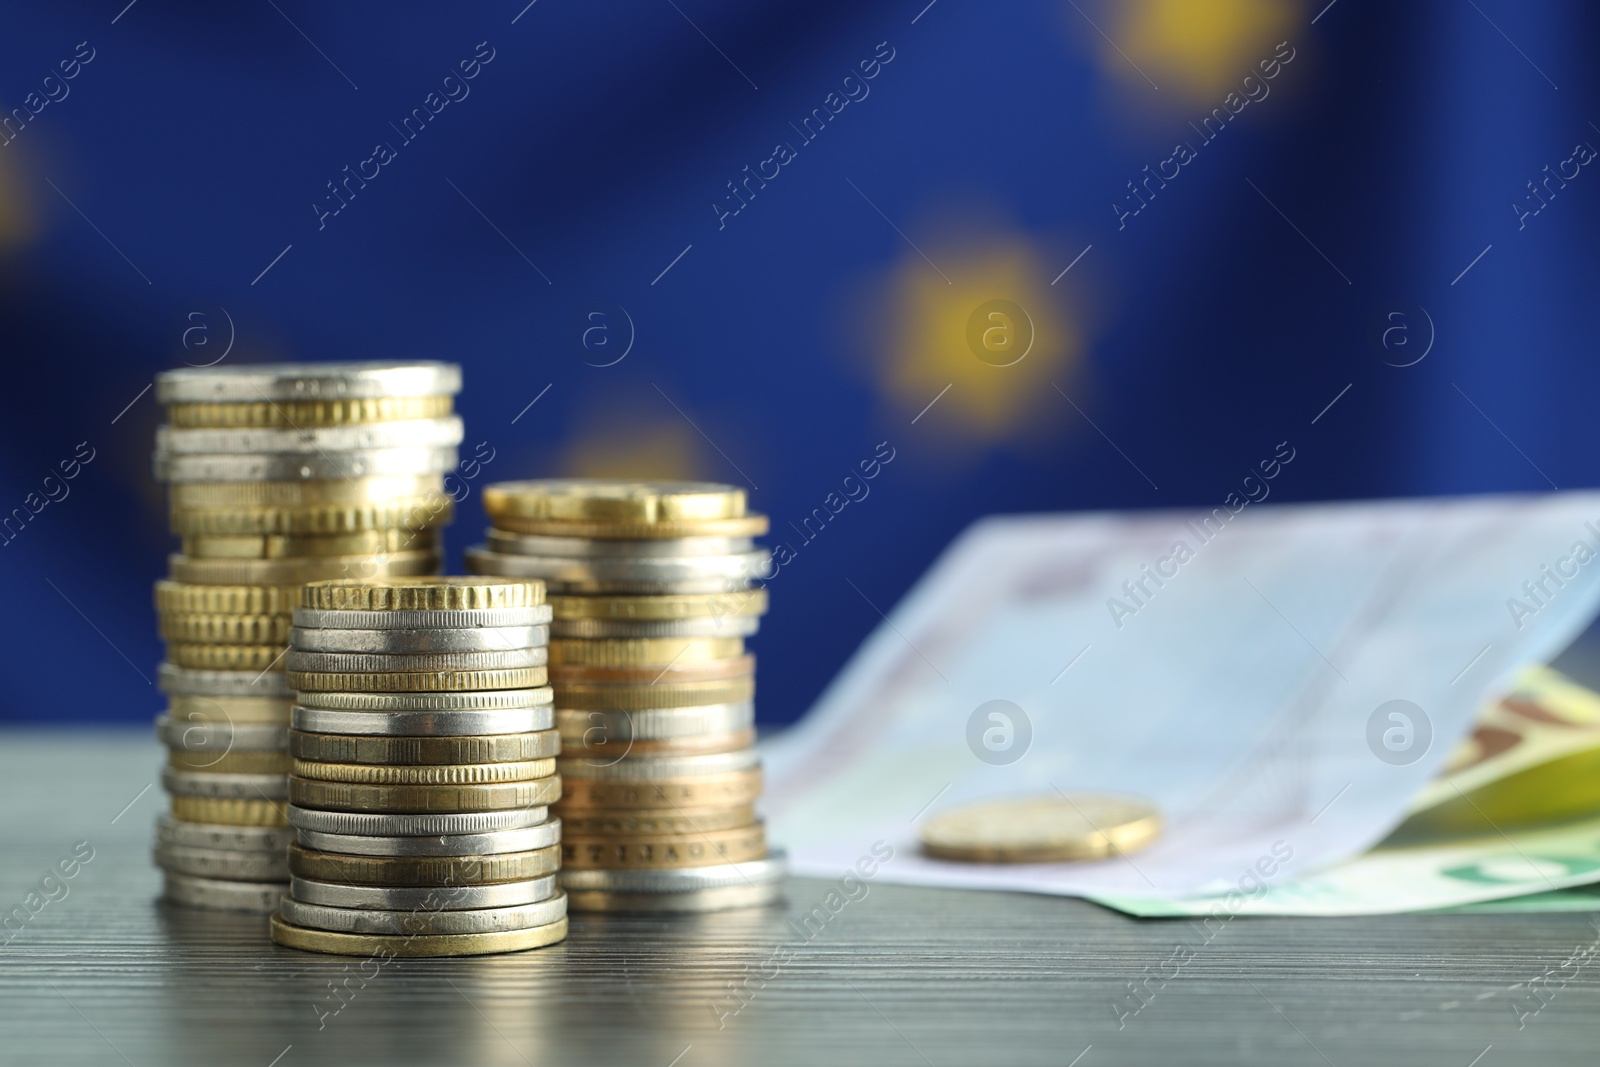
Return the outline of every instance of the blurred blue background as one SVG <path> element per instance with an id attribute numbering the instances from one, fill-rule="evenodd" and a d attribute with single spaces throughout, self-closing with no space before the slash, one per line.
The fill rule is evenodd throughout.
<path id="1" fill-rule="evenodd" d="M 6 374 L 0 513 L 10 513 L 65 459 L 93 453 L 69 489 L 0 546 L 6 721 L 147 723 L 161 705 L 151 587 L 174 546 L 148 460 L 159 411 L 146 387 L 159 369 L 214 360 L 440 358 L 464 364 L 467 441 L 495 449 L 481 481 L 571 473 L 697 476 L 743 484 L 797 556 L 772 583 L 773 609 L 757 641 L 762 722 L 792 722 L 949 541 L 973 519 L 994 512 L 1216 506 L 1285 441 L 1296 457 L 1271 484 L 1273 501 L 1562 489 L 1600 484 L 1594 437 L 1597 209 L 1594 4 L 1461 0 L 1376 5 L 1358 0 L 1071 0 L 734 3 L 730 0 L 330 5 L 274 0 L 228 5 L 114 0 L 7 6 L 0 58 L 0 314 Z M 864 458 L 895 458 L 809 542 L 797 528 Z M 995 299 L 1011 305 L 1019 363 L 973 347 L 973 314 Z M 451 570 L 484 527 L 476 493 L 450 528 Z M 336 201 L 329 190 L 383 144 L 394 156 Z"/>

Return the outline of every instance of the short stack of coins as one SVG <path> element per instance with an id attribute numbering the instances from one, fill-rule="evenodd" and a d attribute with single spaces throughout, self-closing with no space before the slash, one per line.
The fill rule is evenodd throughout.
<path id="1" fill-rule="evenodd" d="M 170 701 L 156 728 L 170 752 L 163 780 L 172 810 L 158 822 L 155 851 L 169 901 L 201 907 L 271 912 L 288 884 L 285 802 L 291 698 L 283 662 L 299 588 L 306 581 L 355 576 L 436 573 L 440 565 L 440 529 L 453 515 L 443 478 L 454 467 L 463 424 L 451 411 L 461 372 L 452 363 L 264 364 L 183 369 L 158 375 L 154 388 L 168 420 L 157 432 L 153 472 L 168 487 L 170 529 L 182 539 L 182 552 L 171 556 L 169 578 L 156 584 L 155 602 L 167 653 L 159 680 Z"/>
<path id="2" fill-rule="evenodd" d="M 766 517 L 747 512 L 744 491 L 709 483 L 541 480 L 487 486 L 483 499 L 491 522 L 487 544 L 467 551 L 468 569 L 476 573 L 542 579 L 550 590 L 553 613 L 550 671 L 563 750 L 563 882 L 573 910 L 666 912 L 711 910 L 764 903 L 780 895 L 785 866 L 782 852 L 770 851 L 756 809 L 762 776 L 754 744 L 754 657 L 745 651 L 744 638 L 756 632 L 768 598 L 759 578 L 770 574 L 770 556 L 752 542 L 767 529 Z"/>
<path id="3" fill-rule="evenodd" d="M 562 792 L 555 758 L 560 752 L 546 670 L 550 612 L 540 581 L 446 577 L 312 583 L 303 588 L 290 635 L 287 679 L 296 693 L 289 740 L 288 818 L 296 837 L 289 849 L 290 887 L 270 925 L 273 939 L 285 947 L 368 957 L 477 955 L 537 948 L 565 938 L 567 897 L 557 884 L 562 826 L 548 811 Z"/>

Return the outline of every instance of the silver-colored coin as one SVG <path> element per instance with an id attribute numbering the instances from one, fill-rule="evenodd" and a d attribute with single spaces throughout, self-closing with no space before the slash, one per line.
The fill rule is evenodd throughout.
<path id="1" fill-rule="evenodd" d="M 760 616 L 726 616 L 671 620 L 643 620 L 581 619 L 559 620 L 550 624 L 551 637 L 563 639 L 654 638 L 689 637 L 747 637 L 757 633 L 760 625 Z"/>
<path id="2" fill-rule="evenodd" d="M 294 627 L 307 629 L 398 630 L 462 629 L 478 627 L 511 627 L 545 625 L 552 621 L 552 607 L 548 603 L 530 607 L 478 609 L 409 609 L 374 611 L 295 608 L 292 620 Z"/>
<path id="3" fill-rule="evenodd" d="M 550 729 L 554 719 L 553 707 L 546 704 L 541 706 L 473 711 L 346 711 L 298 706 L 292 710 L 292 728 L 303 732 L 371 736 L 473 736 L 524 733 Z"/>
<path id="4" fill-rule="evenodd" d="M 613 893 L 681 893 L 735 886 L 781 882 L 787 873 L 786 855 L 782 849 L 772 849 L 765 858 L 738 863 L 679 869 L 563 869 L 559 875 L 562 886 L 572 893 L 583 890 L 592 890 Z"/>
<path id="5" fill-rule="evenodd" d="M 480 627 L 457 629 L 291 629 L 289 646 L 295 650 L 316 652 L 393 654 L 402 653 L 476 652 L 541 647 L 548 644 L 549 626 L 521 626 L 517 627 Z"/>
<path id="6" fill-rule="evenodd" d="M 182 771 L 170 767 L 162 769 L 162 787 L 171 795 L 230 799 L 281 800 L 287 798 L 287 776 L 282 774 L 261 774 L 215 773 L 200 771 Z"/>
<path id="7" fill-rule="evenodd" d="M 158 374 L 155 379 L 155 400 L 159 404 L 226 402 L 302 401 L 452 395 L 461 391 L 460 365 L 433 361 L 348 361 L 344 362 L 255 364 L 177 369 Z"/>
<path id="8" fill-rule="evenodd" d="M 156 429 L 156 451 L 171 456 L 197 454 L 289 454 L 364 451 L 402 447 L 457 447 L 464 437 L 462 419 L 453 415 L 428 419 L 407 419 L 302 429 L 232 428 L 173 428 L 163 425 Z"/>
<path id="9" fill-rule="evenodd" d="M 170 749 L 198 753 L 212 752 L 220 755 L 232 751 L 283 751 L 287 748 L 288 726 L 267 723 L 235 723 L 222 719 L 192 717 L 188 720 L 164 714 L 156 718 L 157 737 Z"/>
<path id="10" fill-rule="evenodd" d="M 554 819 L 537 826 L 478 834 L 387 836 L 383 837 L 323 833 L 306 830 L 297 830 L 297 841 L 304 847 L 332 853 L 371 856 L 412 856 L 445 857 L 476 856 L 528 851 L 559 844 L 561 837 L 560 819 Z"/>
<path id="11" fill-rule="evenodd" d="M 191 876 L 232 881 L 259 882 L 280 881 L 289 878 L 287 851 L 279 853 L 260 851 L 236 851 L 178 845 L 158 844 L 154 851 L 155 863 L 165 870 Z"/>
<path id="12" fill-rule="evenodd" d="M 299 481 L 355 478 L 412 476 L 449 472 L 457 466 L 458 456 L 455 447 L 400 447 L 342 452 L 317 452 L 302 454 L 223 454 L 179 455 L 155 453 L 151 459 L 155 481 L 166 483 Z"/>
<path id="13" fill-rule="evenodd" d="M 545 646 L 494 651 L 405 653 L 387 654 L 337 652 L 287 651 L 285 665 L 288 671 L 365 673 L 499 670 L 532 668 L 546 665 L 549 654 Z"/>
<path id="14" fill-rule="evenodd" d="M 432 712 L 479 711 L 531 708 L 551 705 L 554 691 L 548 685 L 534 688 L 440 693 L 383 693 L 307 692 L 298 694 L 298 703 L 305 708 L 383 712 L 420 711 Z"/>
<path id="15" fill-rule="evenodd" d="M 339 812 L 310 809 L 288 805 L 287 818 L 294 830 L 326 835 L 383 838 L 406 837 L 448 837 L 491 834 L 543 826 L 548 820 L 548 808 L 544 806 L 488 812 L 428 814 Z"/>
<path id="16" fill-rule="evenodd" d="M 713 888 L 673 892 L 648 893 L 574 889 L 568 892 L 569 911 L 647 914 L 673 914 L 710 912 L 765 905 L 781 899 L 785 886 L 782 880 L 762 883 L 729 885 Z"/>
<path id="17" fill-rule="evenodd" d="M 610 762 L 600 762 L 584 757 L 564 757 L 557 760 L 559 774 L 568 779 L 610 780 L 671 779 L 746 771 L 760 766 L 760 756 L 753 747 L 729 752 L 699 755 L 659 756 L 627 755 Z"/>
<path id="18" fill-rule="evenodd" d="M 569 559 L 520 555 L 494 551 L 482 545 L 467 549 L 465 556 L 469 572 L 508 577 L 542 579 L 551 594 L 699 594 L 733 592 L 747 588 L 750 582 L 771 576 L 770 553 L 765 549 L 730 556 L 620 559 Z"/>
<path id="19" fill-rule="evenodd" d="M 283 853 L 294 839 L 294 830 L 290 827 L 256 827 L 185 822 L 164 814 L 158 816 L 156 838 L 158 843 L 179 846 L 242 852 L 262 852 Z"/>
<path id="20" fill-rule="evenodd" d="M 536 903 L 507 907 L 460 910 L 434 910 L 424 907 L 407 910 L 383 910 L 330 907 L 284 898 L 278 912 L 284 920 L 301 927 L 347 933 L 412 936 L 489 933 L 524 929 L 556 922 L 567 914 L 567 895 L 558 891 L 552 896 Z"/>
<path id="21" fill-rule="evenodd" d="M 270 882 L 232 881 L 191 876 L 169 871 L 164 876 L 164 898 L 171 903 L 200 909 L 267 913 L 275 911 L 288 888 L 287 880 Z"/>
<path id="22" fill-rule="evenodd" d="M 486 535 L 490 547 L 497 552 L 531 556 L 594 559 L 601 558 L 634 559 L 653 557 L 673 557 L 728 556 L 752 552 L 755 548 L 753 539 L 746 537 L 698 537 L 619 540 L 520 534 L 491 527 Z"/>
<path id="23" fill-rule="evenodd" d="M 523 906 L 549 899 L 557 893 L 556 876 L 552 875 L 526 881 L 480 885 L 464 885 L 429 887 L 399 887 L 342 885 L 291 876 L 288 897 L 300 902 L 333 907 L 399 911 L 424 910 L 463 910 Z"/>
<path id="24" fill-rule="evenodd" d="M 164 661 L 158 668 L 158 686 L 165 694 L 218 697 L 293 697 L 293 691 L 288 687 L 284 670 L 258 671 L 222 671 L 184 668 Z"/>
<path id="25" fill-rule="evenodd" d="M 658 740 L 730 733 L 748 728 L 754 723 L 754 705 L 751 700 L 733 703 L 632 711 L 600 711 L 576 709 L 556 709 L 554 722 L 564 738 L 579 740 Z"/>

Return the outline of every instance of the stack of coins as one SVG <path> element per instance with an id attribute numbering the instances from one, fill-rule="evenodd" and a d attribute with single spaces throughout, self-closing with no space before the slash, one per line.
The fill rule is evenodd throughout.
<path id="1" fill-rule="evenodd" d="M 557 809 L 564 823 L 562 880 L 574 910 L 701 911 L 763 903 L 780 893 L 785 864 L 781 852 L 769 852 L 763 825 L 754 812 L 762 781 L 754 743 L 754 657 L 743 648 L 767 606 L 760 580 L 771 560 L 751 539 L 767 530 L 766 517 L 747 512 L 744 491 L 718 484 L 546 480 L 492 484 L 483 493 L 491 524 L 487 544 L 467 552 L 468 569 L 476 573 L 542 579 L 550 589 L 554 620 L 550 659 L 566 795 Z"/>
<path id="2" fill-rule="evenodd" d="M 170 752 L 163 780 L 172 811 L 158 823 L 155 858 L 166 873 L 166 898 L 193 906 L 271 911 L 287 885 L 285 801 L 291 697 L 282 663 L 299 586 L 306 581 L 354 576 L 435 573 L 440 561 L 440 529 L 452 516 L 452 501 L 443 491 L 445 473 L 454 468 L 463 425 L 450 411 L 461 380 L 458 366 L 438 363 L 334 363 L 215 367 L 167 372 L 156 377 L 156 399 L 167 406 L 167 423 L 156 432 L 155 477 L 169 485 L 171 530 L 182 538 L 182 551 L 170 559 L 170 577 L 156 585 L 155 600 L 167 654 L 159 675 L 170 704 L 156 726 Z"/>
<path id="3" fill-rule="evenodd" d="M 329 953 L 383 957 L 473 955 L 536 948 L 565 938 L 567 896 L 557 887 L 562 823 L 547 811 L 562 793 L 546 663 L 550 611 L 538 581 L 455 578 L 317 582 L 304 587 L 290 634 L 287 678 L 297 694 L 289 737 L 288 817 L 297 839 L 289 848 L 290 890 L 270 923 L 273 940 L 290 947 Z"/>

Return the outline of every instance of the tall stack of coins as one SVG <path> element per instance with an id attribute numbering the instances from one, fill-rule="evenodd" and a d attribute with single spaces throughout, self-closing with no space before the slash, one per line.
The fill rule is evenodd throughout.
<path id="1" fill-rule="evenodd" d="M 440 528 L 452 517 L 451 499 L 443 493 L 444 475 L 454 467 L 463 425 L 450 411 L 461 380 L 458 366 L 439 363 L 333 363 L 260 365 L 177 370 L 156 377 L 156 398 L 167 407 L 167 423 L 157 431 L 154 476 L 169 485 L 170 527 L 182 540 L 182 551 L 170 559 L 170 578 L 156 583 L 155 602 L 168 653 L 159 675 L 170 704 L 156 726 L 170 753 L 163 780 L 172 808 L 158 823 L 155 859 L 164 868 L 167 899 L 194 906 L 271 911 L 287 884 L 285 802 L 291 698 L 282 663 L 299 586 L 306 581 L 354 576 L 435 573 L 440 561 Z"/>
<path id="2" fill-rule="evenodd" d="M 486 545 L 467 550 L 468 569 L 476 573 L 541 579 L 549 586 L 554 617 L 550 656 L 565 794 L 557 809 L 564 823 L 562 880 L 574 910 L 700 911 L 762 903 L 779 895 L 784 868 L 782 853 L 769 851 L 754 805 L 761 791 L 761 767 L 754 749 L 754 657 L 743 648 L 766 609 L 766 591 L 757 585 L 771 558 L 751 540 L 767 530 L 766 517 L 747 512 L 744 491 L 718 484 L 545 480 L 487 486 L 483 497 L 491 522 Z"/>
<path id="3" fill-rule="evenodd" d="M 562 793 L 555 757 L 560 752 L 546 670 L 549 612 L 538 581 L 458 578 L 317 582 L 304 587 L 290 634 L 288 680 L 297 693 L 290 733 L 289 819 L 297 839 L 289 848 L 290 890 L 270 923 L 273 940 L 305 950 L 372 957 L 473 955 L 529 949 L 557 942 L 567 935 L 566 896 L 557 885 L 562 827 L 547 811 Z"/>

